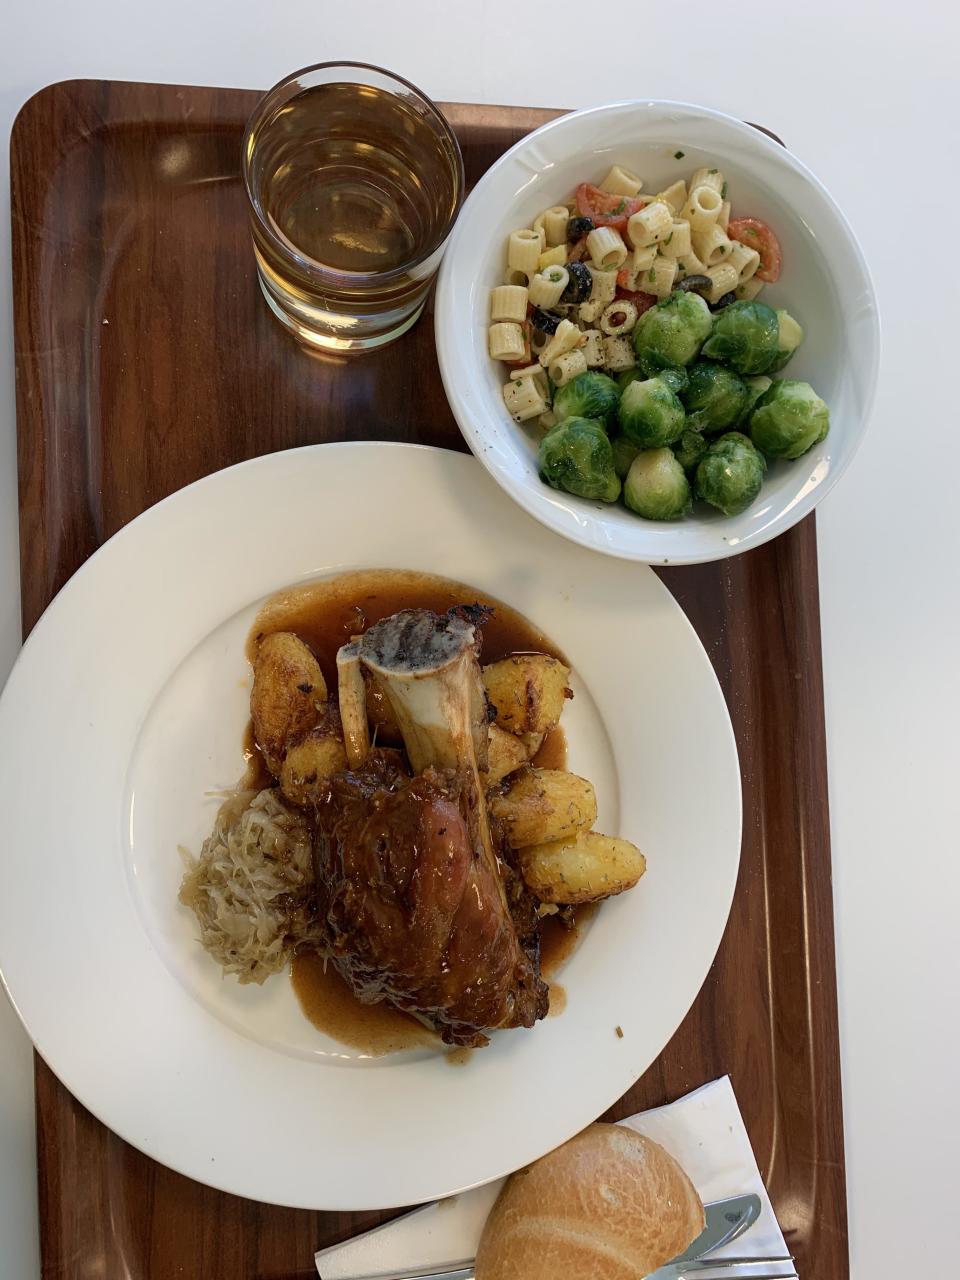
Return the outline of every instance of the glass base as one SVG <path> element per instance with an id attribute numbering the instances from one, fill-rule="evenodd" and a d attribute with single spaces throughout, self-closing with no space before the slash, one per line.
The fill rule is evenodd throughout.
<path id="1" fill-rule="evenodd" d="M 368 336 L 343 337 L 308 325 L 282 308 L 258 271 L 258 278 L 263 295 L 271 311 L 284 328 L 289 332 L 304 346 L 315 351 L 335 355 L 359 354 L 387 345 L 407 332 L 419 318 L 425 306 L 425 297 L 412 313 L 394 328 L 386 332 Z"/>

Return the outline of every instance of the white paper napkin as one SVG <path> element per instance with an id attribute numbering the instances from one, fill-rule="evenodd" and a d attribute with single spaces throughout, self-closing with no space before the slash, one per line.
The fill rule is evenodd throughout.
<path id="1" fill-rule="evenodd" d="M 704 1203 L 753 1192 L 760 1196 L 763 1207 L 761 1216 L 748 1233 L 712 1256 L 766 1256 L 786 1254 L 787 1250 L 763 1183 L 729 1078 L 725 1076 L 664 1107 L 645 1112 L 620 1122 L 660 1143 L 684 1167 Z M 323 1280 L 347 1280 L 427 1265 L 442 1266 L 474 1258 L 485 1219 L 502 1185 L 502 1180 L 415 1211 L 396 1221 L 316 1254 L 317 1270 Z M 743 1273 L 735 1268 L 728 1273 L 731 1278 Z"/>

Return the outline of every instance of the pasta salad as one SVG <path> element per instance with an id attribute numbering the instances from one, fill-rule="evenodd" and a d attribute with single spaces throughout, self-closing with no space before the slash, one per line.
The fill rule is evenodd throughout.
<path id="1" fill-rule="evenodd" d="M 738 514 L 756 498 L 769 457 L 796 458 L 824 438 L 830 425 L 827 406 L 806 382 L 771 377 L 785 367 L 804 337 L 796 319 L 757 300 L 765 284 L 780 278 L 783 256 L 774 230 L 756 217 L 733 216 L 727 182 L 719 168 L 704 166 L 652 196 L 643 195 L 641 178 L 616 163 L 598 186 L 582 182 L 570 202 L 543 210 L 531 225 L 509 234 L 504 282 L 491 289 L 488 337 L 489 356 L 510 368 L 502 398 L 511 417 L 543 431 L 537 463 L 544 482 L 583 497 L 612 502 L 620 498 L 637 516 L 672 520 L 688 513 L 697 497 L 728 515 Z"/>

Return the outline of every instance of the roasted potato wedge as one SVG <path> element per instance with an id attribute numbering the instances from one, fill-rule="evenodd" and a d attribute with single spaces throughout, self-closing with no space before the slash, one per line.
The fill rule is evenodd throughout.
<path id="1" fill-rule="evenodd" d="M 487 768 L 483 780 L 487 787 L 493 786 L 529 761 L 528 749 L 522 739 L 493 724 L 489 727 Z"/>
<path id="2" fill-rule="evenodd" d="M 559 721 L 566 698 L 573 697 L 568 685 L 570 669 L 558 660 L 545 654 L 525 654 L 506 658 L 481 669 L 488 698 L 496 710 L 496 722 L 502 729 L 516 734 L 545 733 Z"/>
<path id="3" fill-rule="evenodd" d="M 317 793 L 317 784 L 326 778 L 347 768 L 347 760 L 338 714 L 331 708 L 321 722 L 288 748 L 280 770 L 280 785 L 284 796 L 294 804 L 306 806 L 313 802 Z"/>
<path id="4" fill-rule="evenodd" d="M 308 647 L 292 632 L 277 632 L 265 636 L 260 643 L 254 663 L 254 677 L 250 704 L 255 737 L 271 772 L 278 777 L 288 745 L 320 721 L 327 698 L 327 688 L 319 665 Z"/>
<path id="5" fill-rule="evenodd" d="M 634 886 L 646 871 L 646 860 L 641 851 L 629 841 L 580 830 L 573 839 L 561 839 L 521 848 L 519 856 L 523 877 L 535 896 L 545 903 L 572 904 L 591 902 L 618 894 Z"/>
<path id="6" fill-rule="evenodd" d="M 590 828 L 596 819 L 597 811 L 594 788 L 588 780 L 564 771 L 528 767 L 520 770 L 488 796 L 489 811 L 504 824 L 508 844 L 515 848 L 572 838 L 578 830 Z"/>

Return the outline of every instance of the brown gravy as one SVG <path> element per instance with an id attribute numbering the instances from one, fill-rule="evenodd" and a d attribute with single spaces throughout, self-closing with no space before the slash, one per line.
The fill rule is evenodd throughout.
<path id="1" fill-rule="evenodd" d="M 547 732 L 540 747 L 530 762 L 537 767 L 556 770 L 564 770 L 567 765 L 567 743 L 565 733 L 562 725 L 557 725 Z"/>
<path id="2" fill-rule="evenodd" d="M 568 926 L 556 916 L 549 916 L 544 918 L 541 931 L 541 972 L 544 979 L 549 981 L 569 959 L 577 948 L 582 938 L 584 929 L 595 913 L 598 903 L 582 904 L 575 909 L 572 927 Z"/>
<path id="3" fill-rule="evenodd" d="M 258 791 L 275 785 L 271 775 L 255 738 L 252 721 L 248 721 L 244 731 L 242 744 L 245 767 L 244 773 L 239 785 L 241 789 Z"/>
<path id="4" fill-rule="evenodd" d="M 292 630 L 313 649 L 330 690 L 337 689 L 336 654 L 341 646 L 382 619 L 406 608 L 423 608 L 441 612 L 460 604 L 483 603 L 496 611 L 482 627 L 481 661 L 488 663 L 518 652 L 542 651 L 565 661 L 562 653 L 554 643 L 514 609 L 475 588 L 434 575 L 412 571 L 386 570 L 361 570 L 286 591 L 267 601 L 256 619 L 247 643 L 247 655 L 252 661 L 260 638 L 278 630 Z"/>
<path id="5" fill-rule="evenodd" d="M 245 650 L 252 663 L 260 639 L 276 631 L 293 631 L 314 651 L 330 691 L 337 690 L 336 655 L 341 646 L 377 622 L 404 608 L 427 608 L 439 613 L 459 604 L 485 604 L 495 611 L 482 626 L 481 662 L 491 662 L 521 652 L 544 652 L 566 662 L 561 650 L 517 611 L 475 588 L 434 575 L 413 571 L 361 570 L 286 591 L 271 598 L 256 617 Z M 361 1005 L 333 966 L 314 954 L 295 957 L 290 978 L 304 1014 L 317 1028 L 338 1041 L 373 1056 L 440 1043 L 439 1038 L 412 1017 L 387 1004 Z M 544 922 L 542 941 L 542 971 L 546 980 L 570 957 L 579 942 L 581 925 L 592 913 L 592 908 L 581 908 L 570 930 L 549 917 Z M 248 723 L 243 742 L 246 771 L 242 786 L 260 789 L 273 783 Z M 565 768 L 568 748 L 563 728 L 558 726 L 547 734 L 532 763 L 542 768 Z M 567 1000 L 562 987 L 551 990 L 551 1014 L 559 1013 Z M 471 1050 L 451 1050 L 445 1055 L 452 1066 L 466 1063 Z"/>
<path id="6" fill-rule="evenodd" d="M 472 1058 L 475 1051 L 473 1048 L 466 1046 L 459 1046 L 447 1050 L 444 1055 L 446 1063 L 451 1066 L 457 1067 L 467 1065 Z"/>
<path id="7" fill-rule="evenodd" d="M 306 1016 L 318 1029 L 343 1044 L 358 1049 L 372 1057 L 428 1045 L 439 1046 L 439 1037 L 411 1016 L 386 1003 L 367 1005 L 359 1001 L 331 963 L 326 963 L 321 955 L 306 953 L 295 957 L 291 971 L 293 989 Z"/>

